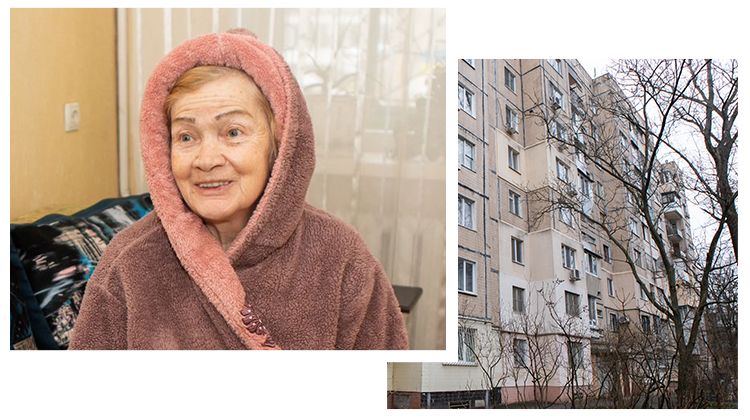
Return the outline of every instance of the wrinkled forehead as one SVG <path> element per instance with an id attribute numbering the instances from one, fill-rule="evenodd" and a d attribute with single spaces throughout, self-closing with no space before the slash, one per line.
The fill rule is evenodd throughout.
<path id="1" fill-rule="evenodd" d="M 250 110 L 259 110 L 265 113 L 272 112 L 268 100 L 251 78 L 244 72 L 234 69 L 212 66 L 205 66 L 192 69 L 182 75 L 167 97 L 165 109 L 169 119 L 174 120 L 175 116 L 186 111 L 204 110 L 216 107 L 236 106 Z"/>

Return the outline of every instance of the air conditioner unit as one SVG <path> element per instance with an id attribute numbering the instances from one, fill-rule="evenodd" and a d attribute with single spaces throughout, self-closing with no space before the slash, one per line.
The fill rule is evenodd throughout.
<path id="1" fill-rule="evenodd" d="M 555 111 L 559 110 L 561 107 L 562 106 L 558 103 L 553 99 L 552 98 L 552 103 L 551 108 Z"/>
<path id="2" fill-rule="evenodd" d="M 570 272 L 570 281 L 579 281 L 581 280 L 580 275 L 580 270 L 576 269 L 571 269 Z"/>
<path id="3" fill-rule="evenodd" d="M 570 185 L 567 185 L 566 188 L 566 193 L 570 196 L 574 197 L 577 195 L 577 191 L 576 188 Z"/>
<path id="4" fill-rule="evenodd" d="M 628 324 L 630 321 L 628 317 L 624 315 L 618 317 L 618 324 Z"/>
<path id="5" fill-rule="evenodd" d="M 511 134 L 517 134 L 518 132 L 517 128 L 509 124 L 508 123 L 505 127 L 507 132 Z"/>

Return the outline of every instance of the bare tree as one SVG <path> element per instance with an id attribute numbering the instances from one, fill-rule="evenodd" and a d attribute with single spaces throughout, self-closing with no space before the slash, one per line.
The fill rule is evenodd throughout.
<path id="1" fill-rule="evenodd" d="M 537 105 L 527 108 L 527 124 L 534 120 L 543 126 L 550 143 L 569 151 L 577 166 L 591 169 L 608 187 L 601 196 L 593 197 L 564 179 L 552 179 L 545 185 L 530 192 L 529 199 L 537 202 L 536 222 L 561 212 L 576 214 L 578 222 L 594 228 L 615 246 L 639 287 L 643 288 L 651 306 L 667 318 L 673 336 L 677 370 L 677 407 L 695 406 L 694 351 L 701 336 L 703 315 L 707 307 L 712 273 L 716 270 L 719 245 L 728 229 L 736 250 L 736 235 L 731 224 L 736 222 L 736 175 L 733 170 L 737 131 L 734 122 L 736 115 L 736 63 L 732 62 L 720 71 L 710 59 L 699 64 L 689 60 L 628 60 L 617 63 L 615 76 L 600 79 L 588 107 L 574 103 L 568 116 L 560 106 L 547 106 L 538 98 L 526 98 Z M 674 197 L 683 188 L 693 193 L 693 198 L 714 221 L 708 228 L 708 242 L 699 254 L 686 246 L 687 240 L 671 241 L 680 232 L 671 225 L 662 228 L 666 216 L 680 206 L 683 216 L 685 203 Z M 705 140 L 702 150 L 691 149 L 683 140 L 691 126 L 700 128 Z M 648 289 L 648 264 L 663 277 L 668 290 L 657 293 Z M 711 155 L 714 165 L 697 165 L 696 155 Z M 685 164 L 666 165 L 662 161 L 675 156 Z M 649 254 L 653 250 L 654 264 L 643 260 L 642 254 Z M 678 166 L 691 168 L 686 176 L 682 176 Z M 638 235 L 639 221 L 643 223 L 643 235 Z M 721 122 L 719 130 L 713 125 L 716 120 Z"/>
<path id="2" fill-rule="evenodd" d="M 459 317 L 459 334 L 464 334 L 459 341 L 468 352 L 465 356 L 466 361 L 473 362 L 481 372 L 482 378 L 482 387 L 485 391 L 488 399 L 486 408 L 495 408 L 501 404 L 501 394 L 497 391 L 504 380 L 510 377 L 510 366 L 509 359 L 512 354 L 508 337 L 500 333 L 501 329 L 489 322 L 479 322 L 466 317 Z M 473 313 L 467 307 L 467 305 L 463 305 L 460 313 L 464 314 Z"/>

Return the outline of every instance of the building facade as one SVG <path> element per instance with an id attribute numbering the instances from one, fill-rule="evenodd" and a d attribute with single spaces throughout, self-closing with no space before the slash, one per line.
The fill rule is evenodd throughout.
<path id="1" fill-rule="evenodd" d="M 668 340 L 660 340 L 666 319 L 653 305 L 669 294 L 661 263 L 662 257 L 651 236 L 666 238 L 674 264 L 693 252 L 688 214 L 677 165 L 657 162 L 651 171 L 658 181 L 647 197 L 648 207 L 655 213 L 647 220 L 639 215 L 643 202 L 622 183 L 641 180 L 650 149 L 643 122 L 622 107 L 623 92 L 608 73 L 593 80 L 576 60 L 523 60 L 460 60 L 458 66 L 458 347 L 455 362 L 389 364 L 389 407 L 468 408 L 520 404 L 542 406 L 577 400 L 593 389 L 622 396 L 635 388 L 629 366 L 617 362 L 619 350 L 632 354 L 636 344 L 653 347 Z M 593 164 L 592 153 L 610 157 L 609 164 Z M 681 281 L 689 282 L 684 265 L 677 271 Z M 627 350 L 619 343 L 628 335 Z"/>

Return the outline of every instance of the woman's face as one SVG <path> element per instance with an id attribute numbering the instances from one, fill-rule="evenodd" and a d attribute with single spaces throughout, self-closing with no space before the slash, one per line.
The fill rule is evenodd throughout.
<path id="1" fill-rule="evenodd" d="M 269 153 L 272 146 L 269 123 L 262 113 L 257 96 L 258 92 L 252 81 L 240 74 L 231 74 L 205 84 L 196 90 L 179 96 L 174 103 L 171 114 L 171 167 L 179 190 L 188 207 L 208 224 L 233 226 L 239 229 L 246 224 L 269 179 Z"/>

